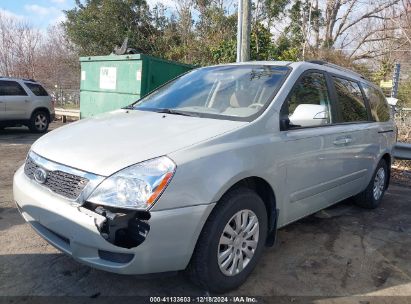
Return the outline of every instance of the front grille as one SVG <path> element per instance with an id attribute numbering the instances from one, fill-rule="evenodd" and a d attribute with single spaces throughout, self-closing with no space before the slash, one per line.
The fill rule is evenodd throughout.
<path id="1" fill-rule="evenodd" d="M 47 177 L 45 182 L 42 185 L 48 188 L 52 191 L 56 193 L 69 199 L 73 200 L 77 199 L 89 181 L 87 178 L 82 177 L 58 170 L 54 171 L 50 171 L 38 165 L 29 157 L 28 157 L 25 164 L 24 171 L 27 177 L 34 180 L 34 174 L 37 169 L 40 168 L 44 169 L 47 173 Z"/>

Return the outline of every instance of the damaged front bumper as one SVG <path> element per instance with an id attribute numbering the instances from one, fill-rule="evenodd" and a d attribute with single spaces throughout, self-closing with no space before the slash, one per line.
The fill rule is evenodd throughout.
<path id="1" fill-rule="evenodd" d="M 15 173 L 13 186 L 14 198 L 18 208 L 24 218 L 33 228 L 37 233 L 58 249 L 70 255 L 75 259 L 90 266 L 107 271 L 126 274 L 139 274 L 183 270 L 188 264 L 203 225 L 215 204 L 201 205 L 152 212 L 140 221 L 133 221 L 133 225 L 129 229 L 141 230 L 139 241 L 129 246 L 124 246 L 123 242 L 119 243 L 107 236 L 107 227 L 110 223 L 109 218 L 113 214 L 108 214 L 103 211 L 72 205 L 66 200 L 37 185 L 34 181 L 27 178 L 22 167 Z M 127 233 L 123 234 L 123 238 L 127 237 Z"/>

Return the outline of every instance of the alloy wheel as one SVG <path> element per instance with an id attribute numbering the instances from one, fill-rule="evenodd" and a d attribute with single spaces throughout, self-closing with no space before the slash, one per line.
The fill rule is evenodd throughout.
<path id="1" fill-rule="evenodd" d="M 257 248 L 259 235 L 259 222 L 256 215 L 252 210 L 239 210 L 228 222 L 225 227 L 219 241 L 217 256 L 219 268 L 225 276 L 233 276 L 238 274 L 246 267 L 253 257 Z"/>
<path id="2" fill-rule="evenodd" d="M 47 128 L 48 122 L 46 115 L 43 113 L 39 113 L 35 116 L 34 125 L 38 131 L 43 131 Z"/>
<path id="3" fill-rule="evenodd" d="M 384 168 L 380 167 L 375 176 L 373 190 L 373 195 L 375 200 L 378 200 L 381 196 L 384 191 L 385 185 L 386 176 L 385 178 L 385 172 Z"/>

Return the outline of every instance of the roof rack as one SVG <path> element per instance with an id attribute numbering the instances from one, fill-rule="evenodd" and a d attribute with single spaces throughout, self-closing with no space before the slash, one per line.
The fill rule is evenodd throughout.
<path id="1" fill-rule="evenodd" d="M 363 79 L 365 79 L 366 78 L 362 75 L 358 73 L 347 68 L 345 68 L 335 64 L 327 62 L 328 61 L 316 60 L 309 60 L 305 62 L 307 62 L 315 64 L 322 65 L 329 67 L 334 68 L 338 70 L 354 74 Z"/>
<path id="2" fill-rule="evenodd" d="M 3 76 L 0 75 L 0 78 L 3 79 L 19 79 L 24 81 L 37 82 L 36 80 L 29 78 L 21 78 L 17 77 Z"/>

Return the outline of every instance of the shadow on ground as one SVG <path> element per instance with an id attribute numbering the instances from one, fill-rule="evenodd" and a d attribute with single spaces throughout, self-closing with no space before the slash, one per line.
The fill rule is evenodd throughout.
<path id="1" fill-rule="evenodd" d="M 0 256 L 0 273 L 2 273 L 0 294 L 15 295 L 41 295 L 39 296 L 60 295 L 90 296 L 97 295 L 112 295 L 133 296 L 137 295 L 146 296 L 157 294 L 172 296 L 177 294 L 192 295 L 205 294 L 201 290 L 190 284 L 182 274 L 166 275 L 156 275 L 138 276 L 120 275 L 96 270 L 80 264 L 64 254 L 55 253 L 53 254 L 13 254 Z M 13 269 L 11 272 L 7 271 Z"/>
<path id="2" fill-rule="evenodd" d="M 10 229 L 12 226 L 24 224 L 25 222 L 15 207 L 2 207 L 2 204 L 0 204 L 0 233 L 4 230 Z"/>
<path id="3" fill-rule="evenodd" d="M 30 145 L 44 134 L 39 134 L 33 133 L 26 127 L 15 127 L 11 128 L 7 128 L 0 130 L 0 144 L 19 145 Z M 58 122 L 50 123 L 49 132 L 61 126 L 62 124 Z"/>

